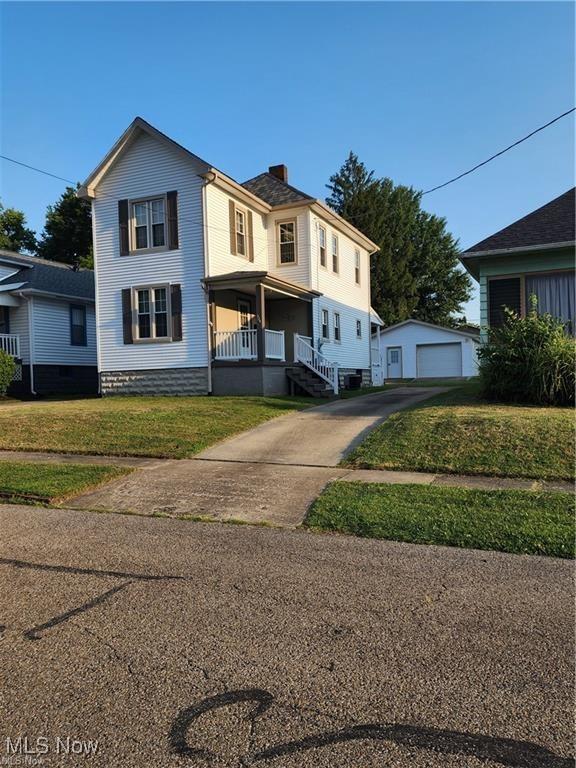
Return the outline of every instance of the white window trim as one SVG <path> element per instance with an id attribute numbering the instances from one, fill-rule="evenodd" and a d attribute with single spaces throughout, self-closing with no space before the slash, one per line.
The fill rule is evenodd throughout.
<path id="1" fill-rule="evenodd" d="M 361 286 L 361 252 L 359 248 L 355 248 L 354 255 L 354 265 L 355 285 Z M 357 279 L 355 278 L 357 274 Z"/>
<path id="2" fill-rule="evenodd" d="M 342 344 L 342 329 L 341 314 L 338 312 L 333 312 L 333 333 L 334 343 L 338 344 Z M 338 330 L 338 339 L 337 337 L 336 330 Z"/>
<path id="3" fill-rule="evenodd" d="M 328 272 L 328 232 L 327 228 L 323 225 L 319 223 L 318 232 L 318 258 L 320 267 Z M 324 244 L 325 260 L 325 264 L 322 264 L 321 255 L 321 247 L 322 249 L 320 231 L 324 232 Z"/>
<path id="4" fill-rule="evenodd" d="M 236 251 L 235 255 L 245 260 L 249 260 L 248 245 L 248 213 L 247 209 L 234 203 L 234 228 Z M 244 221 L 244 230 L 243 234 L 244 238 L 244 253 L 241 253 L 238 248 L 238 233 L 236 219 L 237 221 L 237 213 L 242 214 Z"/>
<path id="5" fill-rule="evenodd" d="M 321 309 L 320 318 L 320 333 L 322 340 L 326 341 L 330 341 L 330 320 L 329 311 L 326 309 Z M 326 327 L 326 335 L 324 335 L 324 327 Z M 324 323 L 324 317 L 326 317 L 326 323 Z"/>
<path id="6" fill-rule="evenodd" d="M 130 255 L 146 254 L 160 252 L 169 250 L 168 244 L 167 198 L 165 193 L 132 199 L 128 200 L 129 210 L 129 225 Z M 141 203 L 149 203 L 156 200 L 162 200 L 164 211 L 164 245 L 160 246 L 143 248 L 136 248 L 136 222 L 133 210 L 135 205 Z M 152 234 L 152 225 L 150 207 L 147 205 L 147 233 L 151 242 Z"/>
<path id="7" fill-rule="evenodd" d="M 289 218 L 287 219 L 280 219 L 275 221 L 276 258 L 276 265 L 281 268 L 294 266 L 298 265 L 298 246 L 297 223 L 297 218 Z M 280 239 L 280 225 L 290 223 L 294 225 L 294 261 L 288 262 L 281 262 Z"/>
<path id="8" fill-rule="evenodd" d="M 131 291 L 132 313 L 132 333 L 133 343 L 138 344 L 161 343 L 172 342 L 171 324 L 172 320 L 171 305 L 171 292 L 169 283 L 155 283 L 143 285 L 132 286 Z M 161 288 L 166 289 L 167 336 L 160 337 L 153 335 L 147 338 L 139 338 L 138 309 L 138 291 L 145 290 L 150 290 L 150 311 L 151 333 L 155 331 L 155 306 L 154 291 Z"/>
<path id="9" fill-rule="evenodd" d="M 331 238 L 331 265 L 333 273 L 339 275 L 340 273 L 340 262 L 339 243 L 339 239 L 338 234 L 332 233 Z M 334 257 L 336 257 L 336 261 L 337 269 L 334 269 Z M 337 247 L 334 250 L 334 245 Z"/>

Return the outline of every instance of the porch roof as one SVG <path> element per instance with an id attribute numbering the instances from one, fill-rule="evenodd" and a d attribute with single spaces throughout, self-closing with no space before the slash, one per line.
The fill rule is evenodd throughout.
<path id="1" fill-rule="evenodd" d="M 255 293 L 256 287 L 260 284 L 274 292 L 309 301 L 323 294 L 320 292 L 293 282 L 282 279 L 265 271 L 246 270 L 228 273 L 205 278 L 204 283 L 212 290 L 236 289 L 246 293 Z"/>

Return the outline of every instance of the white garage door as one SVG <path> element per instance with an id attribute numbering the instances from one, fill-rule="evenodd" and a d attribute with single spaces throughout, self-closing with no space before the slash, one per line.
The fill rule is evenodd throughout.
<path id="1" fill-rule="evenodd" d="M 462 377 L 462 350 L 461 343 L 454 343 L 436 344 L 418 345 L 416 357 L 417 361 L 417 378 L 424 378 Z"/>

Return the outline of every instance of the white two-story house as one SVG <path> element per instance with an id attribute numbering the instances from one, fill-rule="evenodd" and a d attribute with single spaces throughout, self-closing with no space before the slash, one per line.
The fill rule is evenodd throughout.
<path id="1" fill-rule="evenodd" d="M 92 201 L 96 289 L 98 369 L 102 394 L 276 394 L 302 390 L 319 395 L 329 394 L 351 383 L 370 382 L 370 256 L 378 247 L 320 201 L 290 186 L 283 164 L 240 184 L 176 143 L 140 118 L 136 118 L 81 187 L 78 194 Z"/>

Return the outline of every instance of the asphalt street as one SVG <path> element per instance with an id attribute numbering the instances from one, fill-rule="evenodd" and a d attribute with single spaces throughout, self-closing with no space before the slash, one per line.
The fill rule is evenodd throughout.
<path id="1" fill-rule="evenodd" d="M 454 767 L 568 768 L 571 764 L 573 667 L 572 564 L 561 560 L 382 542 L 257 527 L 4 505 L 0 507 L 0 674 L 5 692 L 0 698 L 0 759 L 23 747 L 47 751 L 34 757 L 41 766 L 101 766 L 105 768 L 262 765 L 286 768 Z"/>

